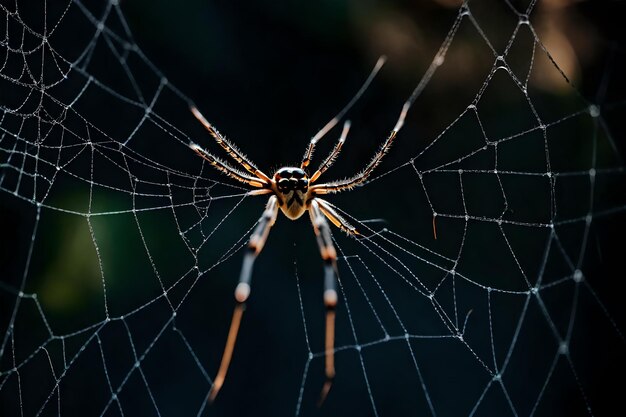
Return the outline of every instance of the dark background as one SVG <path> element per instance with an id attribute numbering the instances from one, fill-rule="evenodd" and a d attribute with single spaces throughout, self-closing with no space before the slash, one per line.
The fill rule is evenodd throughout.
<path id="1" fill-rule="evenodd" d="M 205 165 L 185 146 L 191 138 L 219 155 L 219 149 L 187 110 L 190 100 L 268 174 L 283 165 L 298 164 L 310 137 L 348 102 L 382 53 L 389 62 L 349 115 L 353 126 L 339 161 L 323 178 L 334 179 L 352 175 L 366 163 L 393 126 L 404 103 L 426 71 L 459 13 L 456 1 L 189 2 L 121 1 L 130 36 L 113 8 L 104 23 L 116 36 L 99 36 L 80 5 L 98 21 L 107 13 L 107 3 L 66 4 L 54 1 L 41 5 L 3 2 L 6 62 L 1 71 L 2 153 L 0 329 L 6 343 L 0 363 L 0 409 L 3 415 L 121 415 L 155 415 L 154 401 L 162 415 L 196 415 L 210 387 L 206 377 L 216 374 L 227 333 L 242 253 L 228 251 L 244 242 L 267 199 L 232 197 L 245 191 Z M 466 17 L 453 39 L 445 61 L 413 105 L 405 127 L 377 173 L 388 173 L 356 191 L 327 198 L 356 219 L 385 219 L 359 227 L 379 231 L 385 227 L 434 252 L 456 260 L 465 234 L 458 271 L 483 286 L 522 292 L 537 281 L 543 263 L 541 298 L 531 296 L 510 362 L 502 378 L 507 396 L 497 382 L 479 399 L 491 377 L 480 362 L 492 369 L 490 323 L 499 367 L 503 364 L 527 297 L 486 290 L 456 279 L 459 328 L 471 309 L 464 337 L 471 349 L 455 338 L 412 339 L 410 344 L 420 375 L 404 339 L 379 343 L 385 335 L 369 303 L 392 338 L 405 333 L 382 294 L 386 295 L 410 335 L 450 335 L 430 301 L 388 268 L 392 265 L 432 290 L 443 279 L 437 298 L 446 314 L 453 314 L 452 279 L 429 262 L 451 269 L 453 263 L 398 238 L 371 239 L 389 252 L 377 251 L 385 262 L 357 241 L 335 232 L 339 253 L 350 257 L 338 263 L 343 290 L 337 318 L 337 378 L 324 406 L 315 406 L 323 381 L 323 343 L 322 266 L 307 217 L 291 223 L 281 214 L 253 273 L 253 290 L 224 389 L 203 415 L 294 415 L 302 391 L 299 415 L 373 415 L 372 398 L 378 415 L 429 415 L 421 375 L 437 415 L 513 415 L 507 395 L 519 415 L 613 415 L 621 409 L 621 385 L 608 382 L 624 376 L 623 242 L 624 218 L 624 149 L 623 7 L 617 2 L 538 2 L 529 19 L 574 88 L 566 82 L 538 45 L 533 52 L 529 31 L 524 29 L 506 57 L 512 72 L 523 80 L 531 68 L 526 97 L 503 70 L 492 76 L 478 105 L 479 120 L 470 113 L 453 123 L 472 101 L 492 69 L 496 57 Z M 528 97 L 545 124 L 574 116 L 547 128 L 552 172 L 579 172 L 556 180 L 552 207 L 549 178 L 530 175 L 463 175 L 463 192 L 456 169 L 493 169 L 547 173 L 543 136 L 534 130 L 492 149 L 447 167 L 455 172 L 429 171 L 469 153 L 485 141 L 507 137 L 536 127 Z M 469 2 L 472 19 L 501 54 L 519 19 L 502 1 Z M 549 373 L 559 345 L 552 332 L 564 335 L 574 318 L 569 357 L 561 356 Z M 565 254 L 577 263 L 582 241 L 584 282 L 576 288 Z M 469 214 L 487 221 L 437 217 L 438 239 L 432 237 L 432 214 L 464 215 L 464 202 Z M 38 47 L 42 31 L 58 23 L 47 50 L 42 60 Z M 329 151 L 339 132 L 337 127 L 321 142 L 316 161 Z M 23 73 L 24 64 L 49 87 L 42 100 L 35 81 Z M 591 102 L 600 106 L 603 128 L 585 112 Z M 159 95 L 146 122 L 134 132 L 157 90 Z M 560 240 L 546 249 L 551 219 Z M 584 221 L 562 222 L 583 217 L 590 211 L 595 215 L 586 236 Z M 533 225 L 497 227 L 497 217 Z M 98 153 L 78 152 L 88 139 L 97 144 Z M 593 194 L 584 170 L 598 169 Z M 17 299 L 21 299 L 13 331 L 7 330 Z M 308 363 L 303 316 L 314 359 Z M 89 75 L 127 100 L 87 81 Z M 78 98 L 65 116 L 61 104 Z M 45 203 L 38 223 L 36 201 Z M 60 401 L 53 381 L 60 376 Z M 119 386 L 119 403 L 109 401 Z M 38 298 L 16 296 L 19 289 Z M 415 170 L 425 173 L 423 187 Z M 139 357 L 141 372 L 131 369 Z M 31 236 L 36 237 L 29 263 Z M 41 174 L 36 181 L 23 172 Z M 103 216 L 84 214 L 122 211 Z"/>

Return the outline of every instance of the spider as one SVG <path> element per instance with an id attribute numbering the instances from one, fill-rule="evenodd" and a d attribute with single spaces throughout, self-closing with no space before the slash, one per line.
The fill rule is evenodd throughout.
<path id="1" fill-rule="evenodd" d="M 368 87 L 370 83 L 385 62 L 385 57 L 381 57 L 361 88 L 347 105 L 311 139 L 299 167 L 286 166 L 279 169 L 270 178 L 210 124 L 193 104 L 190 108 L 193 114 L 222 148 L 245 172 L 216 157 L 195 143 L 189 145 L 194 151 L 216 169 L 231 178 L 253 188 L 247 195 L 270 195 L 265 209 L 249 239 L 238 282 L 234 294 L 236 302 L 224 351 L 218 372 L 207 398 L 211 402 L 215 399 L 224 382 L 232 356 L 246 301 L 250 295 L 253 263 L 263 248 L 280 210 L 289 219 L 296 220 L 308 211 L 324 265 L 324 286 L 323 299 L 326 310 L 325 355 L 325 380 L 320 399 L 321 404 L 329 391 L 335 376 L 334 358 L 335 310 L 338 300 L 336 286 L 337 254 L 333 244 L 328 221 L 349 235 L 358 236 L 359 232 L 328 202 L 319 196 L 351 190 L 365 183 L 390 149 L 403 122 L 408 108 L 406 103 L 395 127 L 365 168 L 353 177 L 342 180 L 318 184 L 317 180 L 332 166 L 341 150 L 350 128 L 350 121 L 345 122 L 339 139 L 329 154 L 310 177 L 305 170 L 310 165 L 317 142 L 337 124 Z"/>

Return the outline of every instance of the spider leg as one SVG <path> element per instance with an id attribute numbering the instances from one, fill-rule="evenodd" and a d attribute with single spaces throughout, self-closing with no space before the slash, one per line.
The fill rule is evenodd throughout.
<path id="1" fill-rule="evenodd" d="M 226 152 L 233 159 L 247 171 L 251 174 L 262 179 L 264 181 L 270 183 L 270 178 L 255 166 L 256 165 L 232 144 L 213 127 L 193 104 L 190 109 L 193 114 L 196 118 L 209 132 L 215 140 Z"/>
<path id="2" fill-rule="evenodd" d="M 394 130 L 380 148 L 368 165 L 359 173 L 354 177 L 339 181 L 311 186 L 310 190 L 316 194 L 324 194 L 333 193 L 350 190 L 363 184 L 367 180 L 374 170 L 380 163 L 391 147 L 398 132 Z"/>
<path id="3" fill-rule="evenodd" d="M 303 169 L 309 165 L 317 142 L 320 139 L 328 133 L 345 115 L 350 109 L 360 98 L 367 89 L 377 74 L 384 64 L 386 60 L 386 56 L 381 56 L 378 60 L 365 82 L 344 108 L 319 131 L 311 139 L 304 156 L 301 165 L 301 169 Z"/>
<path id="4" fill-rule="evenodd" d="M 241 321 L 245 307 L 245 303 L 249 296 L 251 288 L 250 285 L 253 265 L 256 258 L 261 251 L 267 239 L 269 232 L 275 221 L 279 210 L 277 196 L 271 196 L 263 213 L 259 220 L 257 225 L 250 238 L 244 258 L 238 284 L 235 291 L 235 298 L 237 303 L 234 310 L 225 348 L 217 375 L 208 396 L 208 401 L 213 402 L 224 382 L 232 356 Z"/>
<path id="5" fill-rule="evenodd" d="M 350 120 L 346 120 L 344 124 L 342 132 L 340 138 L 331 152 L 311 177 L 308 183 L 312 183 L 318 179 L 326 170 L 332 166 L 340 152 L 345 141 L 351 125 Z"/>
<path id="6" fill-rule="evenodd" d="M 270 189 L 268 188 L 264 188 L 262 189 L 258 189 L 247 192 L 247 195 L 250 196 L 263 195 L 272 193 L 274 192 Z"/>
<path id="7" fill-rule="evenodd" d="M 352 189 L 363 184 L 370 176 L 388 152 L 393 144 L 398 132 L 403 126 L 407 113 L 412 103 L 410 98 L 403 106 L 398 120 L 394 128 L 367 166 L 358 174 L 350 178 L 343 180 L 322 184 L 312 186 L 309 190 L 316 194 L 322 194 L 335 193 Z"/>
<path id="8" fill-rule="evenodd" d="M 319 207 L 323 214 L 337 227 L 348 234 L 357 235 L 361 235 L 344 217 L 340 215 L 330 203 L 320 198 L 315 198 L 315 200 L 319 205 Z"/>
<path id="9" fill-rule="evenodd" d="M 256 177 L 251 176 L 239 171 L 225 162 L 214 156 L 198 145 L 194 143 L 189 145 L 191 149 L 208 162 L 215 168 L 221 172 L 234 179 L 251 186 L 259 188 L 265 187 L 269 184 Z"/>
<path id="10" fill-rule="evenodd" d="M 326 220 L 318 202 L 313 198 L 309 211 L 317 241 L 324 264 L 324 290 L 323 297 L 326 310 L 325 358 L 325 373 L 326 379 L 320 397 L 319 404 L 323 403 L 332 385 L 335 374 L 334 359 L 335 313 L 338 297 L 336 287 L 336 264 L 337 254 L 332 242 L 330 227 Z"/>

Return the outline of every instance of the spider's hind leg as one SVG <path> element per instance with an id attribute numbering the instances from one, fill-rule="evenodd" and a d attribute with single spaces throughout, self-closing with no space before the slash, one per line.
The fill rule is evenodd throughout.
<path id="1" fill-rule="evenodd" d="M 249 296 L 251 288 L 250 285 L 253 265 L 256 258 L 261 251 L 267 239 L 270 229 L 275 222 L 278 212 L 278 201 L 276 196 L 271 196 L 268 202 L 266 208 L 250 238 L 245 256 L 243 262 L 238 284 L 235 291 L 235 298 L 237 303 L 234 310 L 228 335 L 226 344 L 218 372 L 208 396 L 208 401 L 213 402 L 224 382 L 232 356 L 241 321 L 245 307 L 245 303 Z"/>
<path id="2" fill-rule="evenodd" d="M 314 199 L 309 210 L 321 255 L 324 262 L 324 290 L 323 297 L 326 310 L 325 360 L 325 373 L 326 379 L 320 396 L 319 403 L 321 405 L 325 399 L 331 387 L 335 376 L 334 355 L 335 321 L 335 311 L 338 299 L 336 287 L 336 278 L 337 268 L 336 264 L 337 254 L 332 242 L 330 227 L 318 202 Z"/>
<path id="3" fill-rule="evenodd" d="M 337 227 L 349 235 L 353 235 L 357 236 L 361 234 L 356 230 L 356 228 L 349 223 L 346 219 L 337 212 L 333 205 L 326 201 L 320 198 L 315 197 L 315 201 L 319 204 L 319 207 L 323 214 Z"/>

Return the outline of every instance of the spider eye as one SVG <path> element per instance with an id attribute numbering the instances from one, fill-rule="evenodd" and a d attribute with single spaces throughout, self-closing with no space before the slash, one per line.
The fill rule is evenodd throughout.
<path id="1" fill-rule="evenodd" d="M 308 187 L 308 180 L 304 178 L 297 179 L 292 177 L 290 178 L 282 178 L 277 181 L 277 188 L 282 192 L 288 192 L 294 190 L 299 190 L 305 192 Z"/>
<path id="2" fill-rule="evenodd" d="M 274 177 L 278 190 L 284 193 L 295 190 L 306 191 L 308 187 L 308 180 L 305 172 L 301 168 L 285 167 L 277 171 Z"/>
<path id="3" fill-rule="evenodd" d="M 287 190 L 293 189 L 293 184 L 292 184 L 290 179 L 286 178 L 282 178 L 277 182 L 277 186 L 280 191 L 289 191 Z"/>

